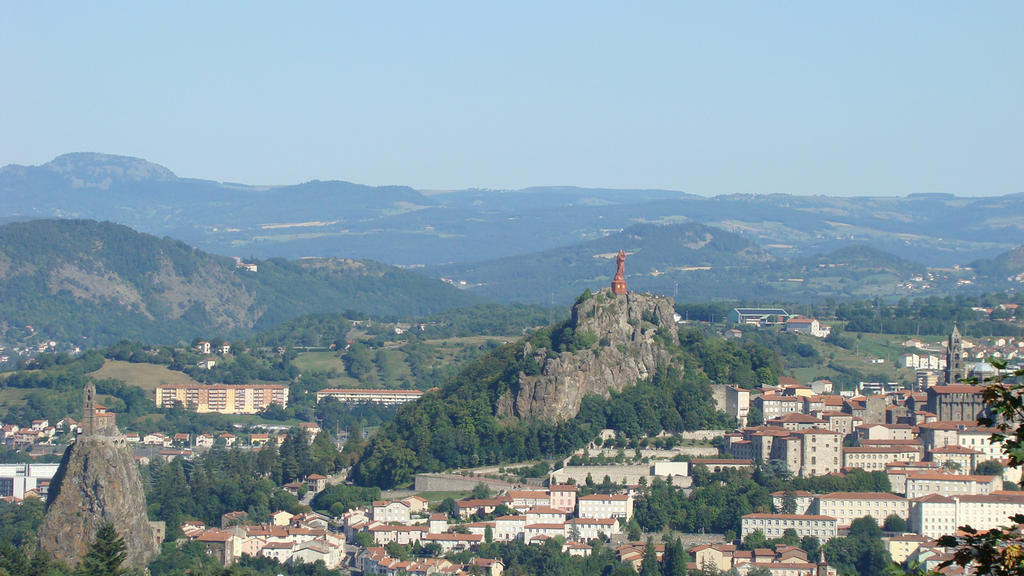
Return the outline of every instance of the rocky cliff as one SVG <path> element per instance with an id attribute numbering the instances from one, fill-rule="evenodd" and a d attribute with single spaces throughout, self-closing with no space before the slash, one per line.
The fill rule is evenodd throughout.
<path id="1" fill-rule="evenodd" d="M 659 331 L 672 342 L 677 342 L 678 333 L 674 318 L 673 302 L 671 298 L 635 293 L 615 295 L 606 289 L 594 295 L 581 297 L 573 307 L 570 319 L 560 331 L 564 334 L 571 330 L 577 350 L 557 352 L 549 348 L 534 348 L 529 344 L 524 345 L 523 358 L 533 358 L 539 368 L 532 373 L 520 372 L 517 381 L 498 400 L 497 411 L 499 415 L 555 421 L 571 418 L 578 413 L 582 398 L 589 393 L 608 396 L 610 390 L 617 390 L 651 376 L 659 366 L 675 365 L 682 369 L 681 361 L 673 356 L 655 337 Z M 552 339 L 557 340 L 561 334 L 554 334 Z"/>
<path id="2" fill-rule="evenodd" d="M 158 553 L 158 547 L 147 518 L 147 508 L 141 480 L 133 454 L 124 437 L 115 431 L 109 435 L 82 435 L 66 450 L 60 466 L 50 486 L 46 514 L 39 530 L 40 544 L 58 559 L 74 566 L 87 551 L 101 525 L 110 521 L 124 539 L 127 555 L 124 568 L 144 569 Z"/>

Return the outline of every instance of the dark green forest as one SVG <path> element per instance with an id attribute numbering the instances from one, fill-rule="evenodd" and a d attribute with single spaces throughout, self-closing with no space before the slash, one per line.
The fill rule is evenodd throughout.
<path id="1" fill-rule="evenodd" d="M 538 367 L 531 357 L 524 357 L 522 342 L 503 346 L 470 364 L 438 392 L 428 394 L 415 404 L 402 407 L 394 419 L 375 438 L 353 472 L 353 478 L 361 484 L 390 487 L 410 482 L 414 473 L 526 460 L 567 454 L 589 442 L 602 428 L 614 428 L 633 438 L 656 434 L 662 430 L 673 432 L 728 425 L 727 418 L 715 411 L 708 376 L 702 371 L 661 367 L 651 380 L 639 382 L 605 398 L 594 395 L 584 397 L 577 417 L 553 424 L 529 420 L 500 420 L 495 413 L 496 401 L 517 382 L 518 373 L 534 374 Z M 568 333 L 558 325 L 532 333 L 527 339 L 538 347 L 569 351 L 578 346 L 588 347 L 598 344 Z M 688 356 L 692 366 L 700 365 L 694 354 L 707 340 L 698 332 L 681 336 L 679 344 L 667 343 L 679 354 Z M 733 357 L 708 362 L 724 371 L 742 365 L 753 375 L 750 357 Z"/>

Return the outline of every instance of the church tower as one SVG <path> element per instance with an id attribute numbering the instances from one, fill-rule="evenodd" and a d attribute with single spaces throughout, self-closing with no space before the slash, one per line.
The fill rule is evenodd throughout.
<path id="1" fill-rule="evenodd" d="M 946 367 L 946 384 L 956 384 L 967 375 L 964 370 L 962 339 L 955 322 L 953 329 L 949 337 L 947 346 Z"/>
<path id="2" fill-rule="evenodd" d="M 96 431 L 96 412 L 95 399 L 96 391 L 93 382 L 89 381 L 84 388 L 83 401 L 82 418 L 81 427 L 83 435 L 93 435 Z"/>

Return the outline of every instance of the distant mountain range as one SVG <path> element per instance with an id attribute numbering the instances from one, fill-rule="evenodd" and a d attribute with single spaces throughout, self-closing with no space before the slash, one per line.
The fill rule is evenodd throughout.
<path id="1" fill-rule="evenodd" d="M 689 223 L 668 225 L 638 224 L 618 233 L 566 247 L 486 262 L 429 267 L 425 271 L 465 285 L 468 289 L 490 298 L 539 303 L 560 303 L 574 298 L 584 290 L 608 287 L 615 270 L 615 255 L 620 248 L 627 252 L 626 273 L 629 290 L 671 295 L 683 303 L 723 299 L 771 301 L 807 301 L 905 295 L 921 292 L 929 272 L 926 267 L 866 246 L 849 246 L 832 252 L 791 261 L 777 257 L 743 236 L 703 225 Z M 933 280 L 928 292 L 943 283 Z M 944 289 L 953 283 L 946 279 Z"/>
<path id="2" fill-rule="evenodd" d="M 403 186 L 372 187 L 344 182 L 310 182 L 289 186 L 254 186 L 181 178 L 164 167 L 135 158 L 86 153 L 63 155 L 44 165 L 0 167 L 0 219 L 85 218 L 118 222 L 143 232 L 177 238 L 209 252 L 242 257 L 330 257 L 367 258 L 403 267 L 477 263 L 543 252 L 609 236 L 637 224 L 699 223 L 743 236 L 777 258 L 801 259 L 860 244 L 932 267 L 945 267 L 993 257 L 1024 244 L 1024 194 L 975 198 L 928 194 L 893 197 L 838 198 L 825 196 L 739 195 L 708 197 L 663 190 L 620 190 L 553 187 L 508 191 L 466 190 L 428 195 Z"/>
<path id="3" fill-rule="evenodd" d="M 322 312 L 342 312 L 394 316 L 423 315 L 482 302 L 481 298 L 428 277 L 368 260 L 335 259 L 269 260 L 250 262 L 256 269 L 241 267 L 231 258 L 209 254 L 175 240 L 140 233 L 122 225 L 85 220 L 37 220 L 0 226 L 0 344 L 25 340 L 34 334 L 65 343 L 94 347 L 126 339 L 157 343 L 173 343 L 199 336 L 238 337 L 304 314 Z M 82 189 L 83 194 L 95 194 L 94 190 Z"/>

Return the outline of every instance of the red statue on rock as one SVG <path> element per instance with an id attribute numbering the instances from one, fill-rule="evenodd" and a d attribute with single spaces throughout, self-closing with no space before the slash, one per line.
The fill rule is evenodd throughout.
<path id="1" fill-rule="evenodd" d="M 624 295 L 627 293 L 626 282 L 624 278 L 624 271 L 626 254 L 621 248 L 617 255 L 617 271 L 612 281 L 611 286 L 613 294 L 620 295 Z"/>

